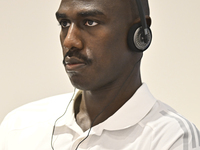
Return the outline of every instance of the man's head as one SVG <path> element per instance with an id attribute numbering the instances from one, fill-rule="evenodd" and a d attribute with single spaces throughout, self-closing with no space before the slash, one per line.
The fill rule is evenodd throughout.
<path id="1" fill-rule="evenodd" d="M 115 0 L 114 2 L 111 0 L 62 0 L 61 4 L 56 16 L 61 26 L 60 38 L 63 49 L 63 54 L 65 57 L 64 63 L 67 72 L 73 85 L 78 88 L 85 90 L 93 90 L 103 88 L 109 86 L 118 80 L 124 80 L 132 70 L 134 65 L 142 55 L 141 53 L 135 53 L 130 50 L 127 44 L 127 37 L 128 31 L 131 26 L 139 21 L 138 10 L 134 0 Z M 148 16 L 149 13 L 147 0 L 142 0 L 145 7 L 145 12 Z"/>

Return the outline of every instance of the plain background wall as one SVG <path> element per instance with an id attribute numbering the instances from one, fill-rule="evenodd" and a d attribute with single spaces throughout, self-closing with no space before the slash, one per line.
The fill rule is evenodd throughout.
<path id="1" fill-rule="evenodd" d="M 16 108 L 24 104 L 47 97 L 73 91 L 73 88 L 69 81 L 62 64 L 62 53 L 59 41 L 59 34 L 60 28 L 55 18 L 55 13 L 59 5 L 60 1 L 56 0 L 0 0 L 0 73 L 0 123 L 7 113 Z M 198 85 L 200 85 L 200 49 L 199 51 L 200 43 L 200 32 L 199 28 L 200 24 L 199 18 L 200 10 L 199 8 L 200 0 L 164 0 L 150 0 L 152 23 L 153 41 L 151 46 L 145 54 L 142 63 L 142 75 L 143 81 L 147 83 L 151 91 L 157 99 L 159 99 L 170 105 L 200 128 L 200 122 L 199 117 L 200 111 L 199 107 L 200 103 L 200 90 Z"/>

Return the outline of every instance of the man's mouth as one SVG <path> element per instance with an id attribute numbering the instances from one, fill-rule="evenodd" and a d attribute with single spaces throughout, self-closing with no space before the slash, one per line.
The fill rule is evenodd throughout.
<path id="1" fill-rule="evenodd" d="M 86 63 L 84 61 L 77 59 L 79 58 L 70 57 L 66 57 L 63 63 L 68 71 L 73 70 L 77 70 L 81 68 L 86 66 Z"/>
<path id="2" fill-rule="evenodd" d="M 76 70 L 81 68 L 87 65 L 84 63 L 72 63 L 74 64 L 70 63 L 67 63 L 66 65 L 66 69 L 69 70 Z"/>

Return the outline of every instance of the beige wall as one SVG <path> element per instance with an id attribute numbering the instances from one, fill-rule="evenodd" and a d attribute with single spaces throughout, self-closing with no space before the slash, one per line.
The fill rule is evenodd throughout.
<path id="1" fill-rule="evenodd" d="M 0 7 L 0 61 L 0 123 L 6 114 L 15 108 L 32 101 L 51 96 L 67 92 L 74 91 L 65 73 L 62 63 L 62 54 L 59 39 L 59 27 L 54 15 L 59 5 L 59 1 L 53 0 L 49 1 L 45 0 L 36 0 L 32 1 L 24 0 L 0 0 Z M 200 122 L 199 117 L 200 111 L 199 107 L 200 103 L 200 90 L 198 86 L 200 83 L 200 48 L 199 36 L 200 32 L 199 28 L 200 24 L 199 17 L 200 12 L 199 8 L 200 2 L 199 0 L 186 1 L 182 0 L 150 0 L 151 12 L 151 16 L 153 19 L 152 27 L 153 35 L 153 42 L 151 46 L 144 56 L 142 66 L 142 71 L 143 81 L 147 83 L 155 97 L 165 102 L 173 107 L 193 122 L 200 128 Z"/>

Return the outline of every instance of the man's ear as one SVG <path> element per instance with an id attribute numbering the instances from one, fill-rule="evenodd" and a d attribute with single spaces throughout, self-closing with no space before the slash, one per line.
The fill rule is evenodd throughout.
<path id="1" fill-rule="evenodd" d="M 151 25 L 151 21 L 152 23 L 151 18 L 150 16 L 149 16 L 145 16 L 148 27 L 152 26 Z M 140 22 L 140 18 L 136 18 L 138 19 L 135 19 L 134 24 L 135 24 Z"/>
<path id="2" fill-rule="evenodd" d="M 150 28 L 151 24 L 151 22 L 152 22 L 150 17 L 149 16 L 145 16 L 147 24 Z"/>

